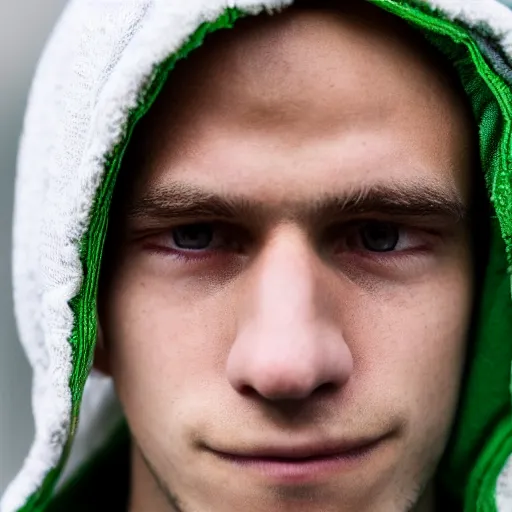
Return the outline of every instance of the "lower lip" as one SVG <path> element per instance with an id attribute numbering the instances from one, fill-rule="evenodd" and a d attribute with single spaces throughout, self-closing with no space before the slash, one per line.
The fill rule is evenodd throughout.
<path id="1" fill-rule="evenodd" d="M 219 457 L 240 469 L 248 470 L 259 474 L 277 483 L 288 484 L 302 484 L 331 476 L 335 474 L 355 468 L 366 460 L 375 450 L 380 443 L 378 441 L 372 444 L 336 455 L 303 459 L 287 459 L 268 457 L 242 457 L 216 453 Z"/>

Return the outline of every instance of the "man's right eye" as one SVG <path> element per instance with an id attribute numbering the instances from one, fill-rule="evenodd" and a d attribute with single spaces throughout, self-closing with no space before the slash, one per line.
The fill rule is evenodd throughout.
<path id="1" fill-rule="evenodd" d="M 200 223 L 176 227 L 171 230 L 171 237 L 176 249 L 181 250 L 188 250 L 195 251 L 208 249 L 214 238 L 214 230 L 212 224 L 204 223 Z"/>
<path id="2" fill-rule="evenodd" d="M 208 259 L 222 252 L 239 252 L 243 244 L 242 234 L 234 227 L 217 222 L 197 222 L 171 227 L 157 235 L 148 237 L 144 245 L 148 250 L 166 254 L 183 261 L 196 261 Z"/>

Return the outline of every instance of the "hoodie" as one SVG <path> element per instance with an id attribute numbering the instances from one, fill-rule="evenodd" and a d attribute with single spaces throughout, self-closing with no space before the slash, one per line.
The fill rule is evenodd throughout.
<path id="1" fill-rule="evenodd" d="M 36 435 L 23 465 L 0 501 L 0 512 L 59 510 L 90 510 L 94 506 L 90 496 L 108 491 L 110 510 L 122 510 L 126 492 L 124 473 L 128 465 L 126 449 L 127 432 L 111 380 L 93 372 L 92 365 L 97 333 L 97 287 L 111 201 L 121 163 L 135 126 L 151 107 L 176 64 L 204 42 L 210 32 L 230 29 L 239 19 L 266 11 L 271 14 L 287 8 L 293 0 L 70 0 L 46 46 L 31 89 L 20 146 L 16 181 L 13 244 L 13 273 L 15 310 L 20 339 L 33 369 L 32 399 Z M 511 397 L 512 315 L 512 11 L 495 0 L 367 0 L 410 23 L 447 57 L 457 72 L 470 103 L 478 129 L 481 163 L 491 207 L 490 255 L 478 304 L 456 421 L 437 476 L 446 498 L 442 509 L 487 512 L 512 512 L 512 420 Z"/>

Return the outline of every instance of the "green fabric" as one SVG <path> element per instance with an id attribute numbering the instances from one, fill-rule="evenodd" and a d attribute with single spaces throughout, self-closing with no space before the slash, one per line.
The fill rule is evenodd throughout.
<path id="1" fill-rule="evenodd" d="M 507 261 L 512 264 L 512 233 L 511 124 L 512 94 L 506 81 L 498 75 L 500 63 L 493 61 L 491 49 L 482 45 L 485 33 L 446 20 L 441 13 L 432 11 L 426 4 L 409 0 L 369 0 L 375 4 L 401 17 L 420 29 L 431 42 L 447 55 L 456 68 L 473 107 L 480 133 L 481 159 L 495 214 L 492 224 L 492 252 L 485 280 L 484 291 L 470 342 L 469 356 L 456 424 L 438 475 L 442 489 L 466 512 L 496 512 L 494 491 L 497 477 L 506 458 L 512 451 L 512 418 L 510 394 L 510 367 L 512 359 L 512 307 L 510 277 L 507 273 Z M 81 242 L 84 279 L 80 293 L 70 304 L 75 315 L 75 326 L 71 340 L 73 350 L 74 368 L 70 383 L 73 399 L 73 422 L 65 453 L 67 454 L 76 429 L 83 388 L 92 363 L 96 334 L 96 298 L 101 257 L 107 228 L 110 203 L 121 161 L 135 125 L 151 106 L 176 62 L 202 43 L 207 33 L 229 27 L 245 13 L 229 8 L 216 22 L 203 24 L 178 53 L 156 68 L 153 76 L 143 89 L 138 107 L 131 113 L 124 138 L 107 159 L 104 180 L 96 197 L 87 234 Z M 43 510 L 59 473 L 59 467 L 49 474 L 42 489 L 30 499 L 23 511 Z M 64 505 L 50 510 L 78 510 L 69 497 L 78 496 L 69 491 Z"/>

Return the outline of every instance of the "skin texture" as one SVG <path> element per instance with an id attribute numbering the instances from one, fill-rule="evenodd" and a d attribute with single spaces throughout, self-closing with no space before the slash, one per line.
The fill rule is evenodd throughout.
<path id="1" fill-rule="evenodd" d="M 130 511 L 237 512 L 397 512 L 434 510 L 432 478 L 446 444 L 457 405 L 473 291 L 472 266 L 467 223 L 443 212 L 443 196 L 470 207 L 472 123 L 457 87 L 421 43 L 398 21 L 362 2 L 347 3 L 340 11 L 298 9 L 239 22 L 232 31 L 216 34 L 173 72 L 172 79 L 133 137 L 118 190 L 101 293 L 100 316 L 101 335 L 96 357 L 96 368 L 112 375 L 133 436 Z M 286 484 L 218 458 L 211 450 L 234 452 L 272 446 L 293 446 L 383 437 L 369 455 L 306 484 Z M 173 214 L 176 206 L 194 204 L 196 191 L 243 200 L 246 207 L 226 218 L 209 213 Z M 398 224 L 399 246 L 388 252 L 378 252 L 363 245 L 367 220 Z M 199 249 L 180 249 L 173 237 L 180 226 L 202 222 L 215 233 L 212 242 Z M 426 188 L 435 189 L 441 199 L 423 216 L 394 211 L 385 205 L 424 197 Z M 326 197 L 343 197 L 336 212 L 310 208 Z M 367 209 L 344 211 L 352 194 Z"/>

